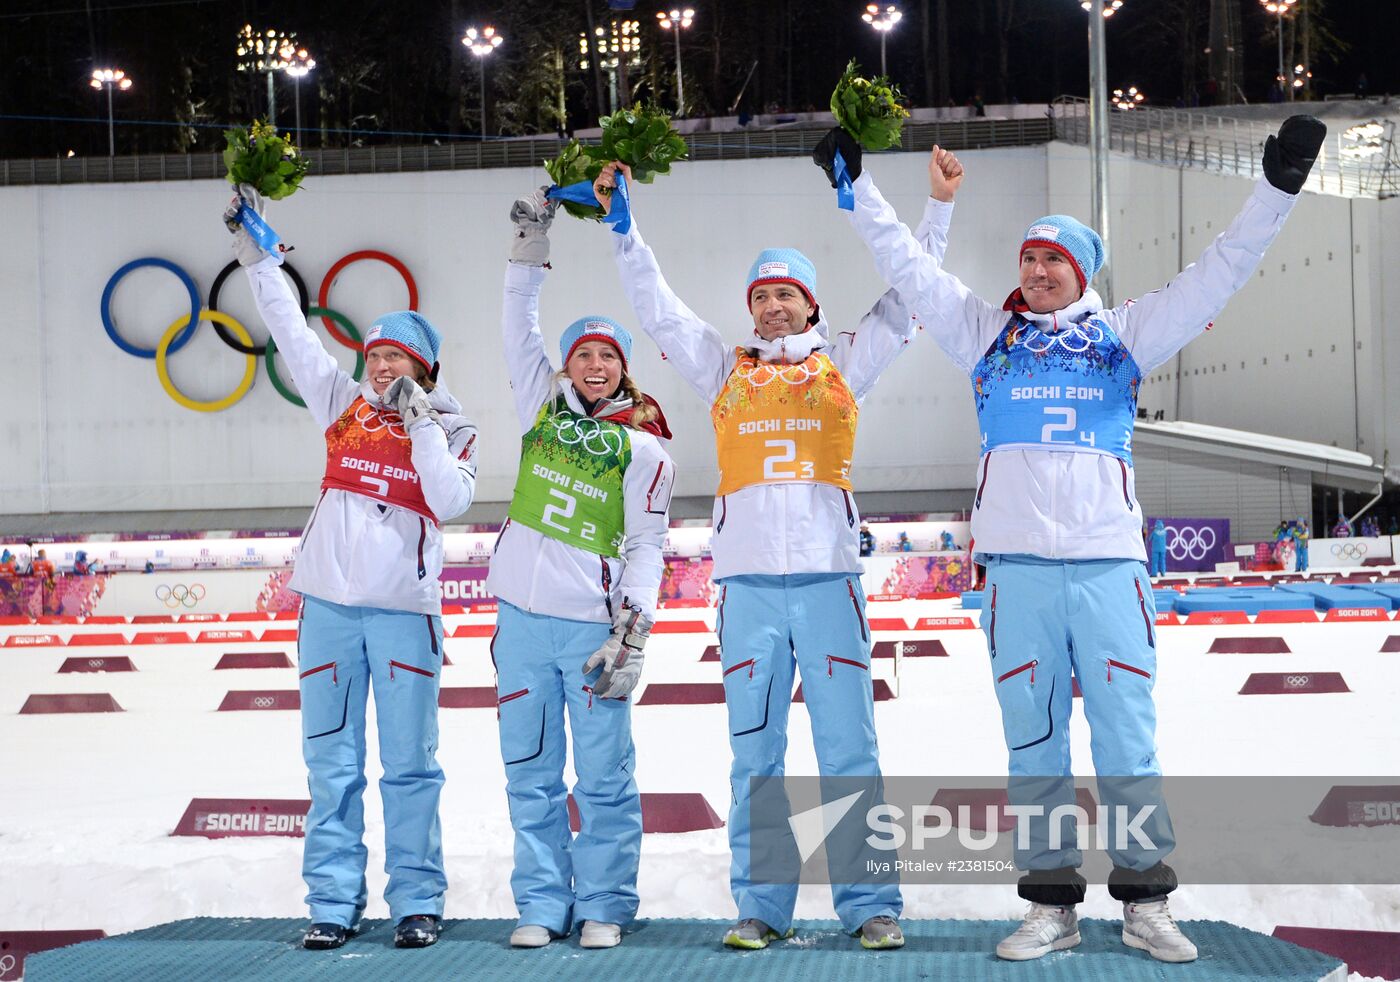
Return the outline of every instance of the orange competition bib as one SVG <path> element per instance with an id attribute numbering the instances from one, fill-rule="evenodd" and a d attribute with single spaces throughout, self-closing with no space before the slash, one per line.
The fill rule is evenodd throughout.
<path id="1" fill-rule="evenodd" d="M 327 461 L 321 490 L 334 488 L 365 496 L 410 510 L 435 523 L 437 519 L 427 505 L 411 457 L 411 443 L 400 416 L 394 412 L 377 410 L 358 396 L 342 415 L 326 432 Z"/>
<path id="2" fill-rule="evenodd" d="M 827 355 L 816 351 L 800 364 L 787 365 L 762 362 L 739 347 L 735 366 L 711 410 L 721 474 L 718 494 L 727 495 L 749 485 L 794 482 L 824 483 L 851 490 L 849 475 L 859 410 L 850 388 Z"/>

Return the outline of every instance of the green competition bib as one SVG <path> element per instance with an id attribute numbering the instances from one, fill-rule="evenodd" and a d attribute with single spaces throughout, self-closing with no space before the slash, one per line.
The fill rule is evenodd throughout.
<path id="1" fill-rule="evenodd" d="M 594 554 L 617 558 L 624 536 L 623 475 L 631 459 L 630 437 L 624 425 L 595 419 L 573 412 L 561 396 L 543 404 L 532 428 L 523 436 L 521 462 L 508 518 L 556 540 Z"/>

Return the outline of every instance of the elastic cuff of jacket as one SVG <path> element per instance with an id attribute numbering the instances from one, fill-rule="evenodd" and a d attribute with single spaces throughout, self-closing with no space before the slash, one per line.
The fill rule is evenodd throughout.
<path id="1" fill-rule="evenodd" d="M 1074 868 L 1070 867 L 1054 870 L 1034 870 L 1022 876 L 1018 881 L 1017 890 L 1020 897 L 1030 902 L 1053 906 L 1069 906 L 1084 902 L 1088 881 Z"/>
<path id="2" fill-rule="evenodd" d="M 1115 867 L 1110 874 L 1108 881 L 1108 891 L 1114 899 L 1124 902 L 1139 902 L 1152 898 L 1163 898 L 1178 887 L 1177 877 L 1172 867 L 1160 862 L 1148 870 L 1140 872 L 1125 868 Z"/>

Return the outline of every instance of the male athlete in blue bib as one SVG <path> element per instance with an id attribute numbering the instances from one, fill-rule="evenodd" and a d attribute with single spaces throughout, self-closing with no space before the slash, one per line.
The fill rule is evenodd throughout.
<path id="1" fill-rule="evenodd" d="M 1070 216 L 1052 215 L 1033 221 L 1021 238 L 1018 287 L 1001 306 L 977 298 L 904 228 L 860 165 L 860 147 L 838 127 L 813 154 L 832 179 L 837 149 L 854 179 L 853 223 L 870 249 L 881 274 L 949 356 L 971 376 L 982 448 L 971 529 L 987 573 L 982 620 L 1009 753 L 1009 799 L 1049 807 L 1074 803 L 1069 736 L 1073 676 L 1080 682 L 1102 805 L 1155 808 L 1140 827 L 1149 845 L 1130 835 L 1119 841 L 1109 821 L 1110 894 L 1124 903 L 1123 942 L 1164 962 L 1192 961 L 1198 952 L 1173 921 L 1166 899 L 1178 880 L 1163 860 L 1175 847 L 1171 824 L 1160 796 L 1152 689 L 1156 672 L 1155 612 L 1134 486 L 1131 444 L 1138 390 L 1143 377 L 1200 334 L 1250 277 L 1291 211 L 1325 136 L 1325 125 L 1310 116 L 1293 116 L 1265 143 L 1262 177 L 1242 210 L 1194 263 L 1158 290 L 1108 310 L 1089 284 L 1105 261 L 1100 236 Z M 1079 850 L 1058 843 L 1044 820 L 1030 823 L 1028 847 L 1016 849 L 1020 896 L 1032 903 L 1020 928 L 996 947 L 1001 958 L 1024 961 L 1080 943 L 1074 907 L 1086 893 Z M 952 154 L 935 147 L 929 166 L 931 196 L 939 207 L 950 210 L 964 170 Z"/>

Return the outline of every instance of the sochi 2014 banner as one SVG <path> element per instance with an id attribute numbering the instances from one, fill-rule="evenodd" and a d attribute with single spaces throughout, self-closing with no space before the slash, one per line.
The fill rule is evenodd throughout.
<path id="1" fill-rule="evenodd" d="M 1161 517 L 1167 532 L 1167 571 L 1172 572 L 1206 572 L 1215 570 L 1216 564 L 1231 561 L 1234 557 L 1229 554 L 1230 521 L 1222 518 L 1179 518 Z M 1148 548 L 1150 552 L 1150 535 L 1160 517 L 1149 517 L 1146 524 L 1149 531 Z"/>

